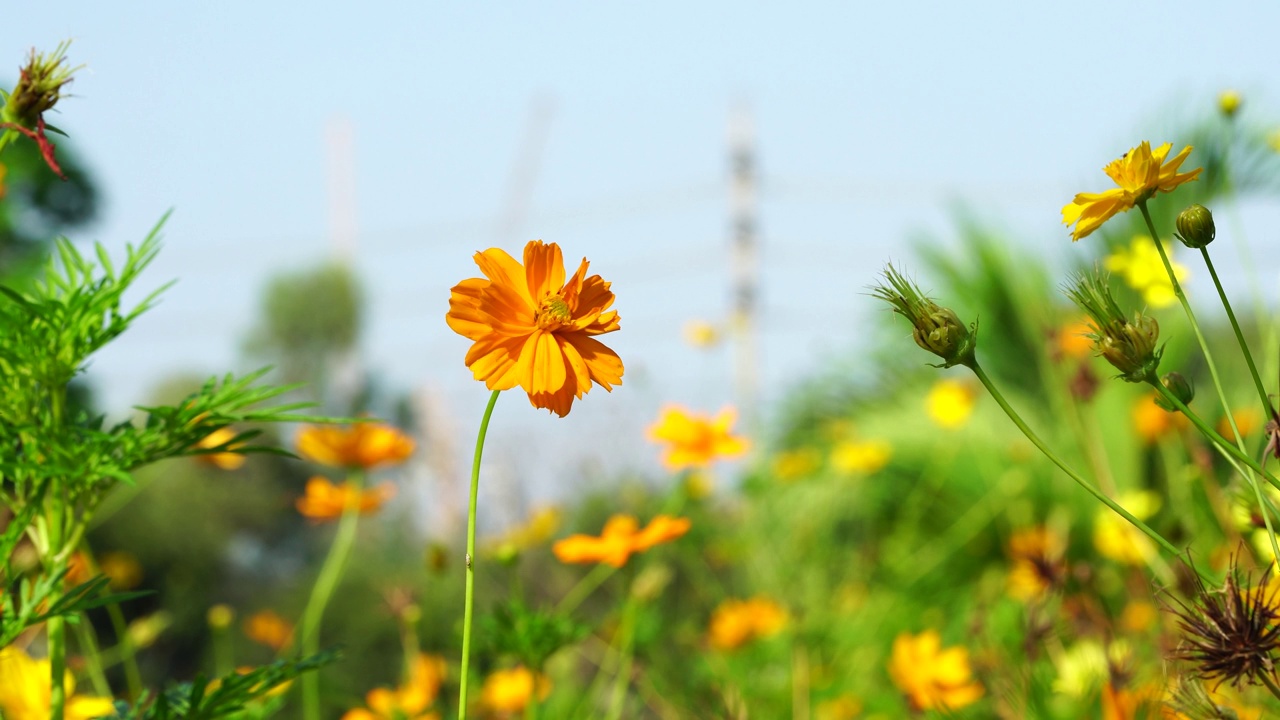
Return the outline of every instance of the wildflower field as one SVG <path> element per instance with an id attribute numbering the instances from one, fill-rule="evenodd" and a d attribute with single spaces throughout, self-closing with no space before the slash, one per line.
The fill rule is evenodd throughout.
<path id="1" fill-rule="evenodd" d="M 730 407 L 688 407 L 673 397 L 630 443 L 653 453 L 662 475 L 602 477 L 593 491 L 532 509 L 511 526 L 482 528 L 485 460 L 504 439 L 490 421 L 527 403 L 543 412 L 539 436 L 556 437 L 561 419 L 629 391 L 628 357 L 614 348 L 633 305 L 589 247 L 562 247 L 553 237 L 475 251 L 473 271 L 421 312 L 421 328 L 457 341 L 456 373 L 489 392 L 469 458 L 466 514 L 451 534 L 426 534 L 401 508 L 423 488 L 404 467 L 433 450 L 437 427 L 404 403 L 382 402 L 374 392 L 342 395 L 327 368 L 343 324 L 308 326 L 348 292 L 342 269 L 293 281 L 294 322 L 259 342 L 278 368 L 175 383 L 118 420 L 102 414 L 80 378 L 96 355 L 145 314 L 162 313 L 167 279 L 147 270 L 162 249 L 166 215 L 121 256 L 77 238 L 69 193 L 93 194 L 52 113 L 74 115 L 76 66 L 67 44 L 29 55 L 0 100 L 0 547 L 0 718 L 283 718 L 365 720 L 663 718 L 1264 718 L 1280 714 L 1280 541 L 1279 325 L 1262 283 L 1279 269 L 1254 267 L 1254 283 L 1223 285 L 1213 260 L 1274 238 L 1239 221 L 1238 199 L 1280 192 L 1275 119 L 1249 119 L 1234 91 L 1164 138 L 1138 138 L 1095 163 L 1103 171 L 1061 204 L 1059 243 L 1073 252 L 1068 271 L 973 224 L 952 249 L 922 243 L 912 255 L 876 258 L 878 283 L 853 290 L 879 313 L 857 376 L 833 372 L 800 381 L 760 425 Z M 736 329 L 691 325 L 689 353 Z"/>

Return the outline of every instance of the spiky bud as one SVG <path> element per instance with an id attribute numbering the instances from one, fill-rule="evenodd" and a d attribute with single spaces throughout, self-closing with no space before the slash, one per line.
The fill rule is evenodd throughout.
<path id="1" fill-rule="evenodd" d="M 51 54 L 38 53 L 33 49 L 26 64 L 20 70 L 18 83 L 8 95 L 0 114 L 0 120 L 34 129 L 43 113 L 53 108 L 62 96 L 61 91 L 80 67 L 71 68 L 66 61 L 66 51 L 71 43 L 67 41 L 58 45 Z"/>
<path id="2" fill-rule="evenodd" d="M 947 368 L 957 364 L 973 367 L 976 363 L 975 357 L 977 322 L 967 327 L 953 310 L 939 305 L 920 291 L 918 287 L 899 273 L 890 264 L 882 273 L 887 283 L 873 287 L 873 295 L 890 303 L 895 312 L 905 317 L 912 323 L 914 341 L 922 348 L 942 358 L 945 362 L 937 367 Z"/>
<path id="3" fill-rule="evenodd" d="M 1179 372 L 1170 372 L 1161 377 L 1160 383 L 1184 405 L 1189 405 L 1195 396 L 1194 385 Z M 1162 395 L 1157 395 L 1155 399 L 1156 405 L 1169 412 L 1177 412 L 1178 408 Z"/>
<path id="4" fill-rule="evenodd" d="M 1176 218 L 1177 237 L 1187 247 L 1197 249 L 1205 247 L 1215 239 L 1216 230 L 1212 214 L 1207 208 L 1198 204 L 1193 204 L 1181 212 Z"/>
<path id="5" fill-rule="evenodd" d="M 1112 295 L 1107 274 L 1099 271 L 1091 275 L 1078 274 L 1073 285 L 1066 287 L 1067 295 L 1089 315 L 1092 332 L 1087 335 L 1094 341 L 1095 352 L 1120 371 L 1120 377 L 1129 382 L 1154 382 L 1163 350 L 1159 345 L 1159 327 L 1157 321 L 1139 311 L 1134 313 L 1131 319 L 1125 316 Z"/>

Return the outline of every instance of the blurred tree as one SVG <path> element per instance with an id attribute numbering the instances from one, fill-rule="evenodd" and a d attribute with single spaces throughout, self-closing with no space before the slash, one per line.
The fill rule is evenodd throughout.
<path id="1" fill-rule="evenodd" d="M 9 145 L 0 159 L 0 244 L 0 277 L 8 277 L 29 271 L 42 260 L 47 243 L 55 237 L 85 225 L 97 217 L 99 194 L 91 176 L 64 141 L 59 145 L 57 158 L 68 180 L 60 180 L 46 165 L 37 146 L 24 138 Z"/>

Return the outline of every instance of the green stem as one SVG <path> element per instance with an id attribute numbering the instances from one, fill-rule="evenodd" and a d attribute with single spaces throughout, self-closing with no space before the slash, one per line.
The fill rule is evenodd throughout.
<path id="1" fill-rule="evenodd" d="M 304 656 L 313 655 L 319 651 L 319 631 L 324 612 L 343 574 L 353 546 L 359 519 L 359 498 L 352 496 L 349 500 L 340 519 L 337 532 L 303 613 L 301 628 L 301 648 Z M 302 675 L 303 715 L 306 720 L 317 720 L 321 717 L 319 673 L 312 672 Z M 354 486 L 353 493 L 359 493 L 364 485 L 362 473 L 352 472 L 348 479 Z"/>
<path id="2" fill-rule="evenodd" d="M 9 143 L 18 136 L 17 132 L 11 129 L 6 129 L 0 136 L 0 152 L 2 152 Z"/>
<path id="3" fill-rule="evenodd" d="M 1211 260 L 1206 246 L 1200 248 L 1204 261 L 1214 283 L 1241 349 L 1260 399 L 1268 416 L 1272 415 L 1272 406 L 1268 395 L 1246 342 L 1239 324 Z"/>
<path id="4" fill-rule="evenodd" d="M 122 664 L 126 680 L 127 700 L 136 701 L 143 691 L 140 671 L 136 658 L 136 651 L 133 641 L 128 632 L 128 628 L 123 613 L 118 604 L 107 605 L 107 612 L 117 639 L 117 651 Z"/>
<path id="5" fill-rule="evenodd" d="M 465 720 L 467 712 L 467 696 L 474 599 L 476 519 L 479 478 L 483 449 L 492 412 L 501 391 L 496 389 L 490 397 L 481 422 L 474 453 L 469 496 L 466 556 L 465 561 L 466 569 L 464 619 L 459 693 L 458 716 L 460 720 Z"/>
<path id="6" fill-rule="evenodd" d="M 63 720 L 66 698 L 65 682 L 66 666 L 66 643 L 65 620 L 62 616 L 53 616 L 47 622 L 47 637 L 50 666 L 50 720 Z M 67 560 L 63 551 L 67 534 L 65 524 L 69 505 L 63 491 L 62 483 L 55 482 L 55 486 L 49 488 L 47 533 L 48 545 L 45 565 L 48 572 L 54 572 L 67 567 Z M 50 398 L 50 418 L 55 432 L 63 432 L 66 399 L 65 386 L 54 388 Z M 51 593 L 52 597 L 61 597 L 65 586 L 62 579 L 54 584 Z"/>
<path id="7" fill-rule="evenodd" d="M 609 564 L 601 563 L 595 566 L 592 571 L 583 577 L 562 599 L 555 609 L 556 614 L 566 615 L 572 612 L 593 592 L 607 579 L 618 570 Z"/>
<path id="8" fill-rule="evenodd" d="M 1180 551 L 1161 535 L 1140 520 L 1113 500 L 1102 493 L 1063 461 L 1029 428 L 1019 415 L 1008 403 L 980 366 L 975 361 L 971 368 L 980 381 L 1022 433 L 1049 459 L 1086 491 L 1141 531 L 1172 555 L 1181 557 Z M 1188 557 L 1187 562 L 1192 563 Z"/>
<path id="9" fill-rule="evenodd" d="M 1280 480 L 1266 470 L 1256 461 L 1210 427 L 1196 414 L 1157 380 L 1150 380 L 1149 383 L 1167 400 L 1186 416 L 1206 438 L 1223 449 L 1229 456 L 1242 463 L 1254 472 L 1258 473 L 1274 486 L 1280 490 Z"/>
<path id="10" fill-rule="evenodd" d="M 225 627 L 213 627 L 212 632 L 214 670 L 216 677 L 224 677 L 233 671 L 235 667 L 233 650 L 229 630 Z"/>
<path id="11" fill-rule="evenodd" d="M 92 625 L 83 615 L 79 622 L 74 625 L 78 643 L 86 662 L 86 670 L 94 689 L 95 695 L 108 697 L 112 694 L 104 673 L 100 658 L 100 649 Z"/>
<path id="12" fill-rule="evenodd" d="M 626 692 L 630 684 L 630 679 L 634 657 L 633 652 L 637 605 L 634 596 L 629 595 L 624 611 L 624 615 L 621 628 L 622 638 L 621 646 L 619 650 L 622 660 L 614 681 L 614 685 L 612 690 L 608 720 L 619 720 L 622 716 L 625 706 Z"/>
<path id="13" fill-rule="evenodd" d="M 1274 696 L 1280 699 L 1280 686 L 1277 686 L 1275 679 L 1271 678 L 1269 674 L 1264 672 L 1258 674 L 1264 684 L 1271 693 Z"/>

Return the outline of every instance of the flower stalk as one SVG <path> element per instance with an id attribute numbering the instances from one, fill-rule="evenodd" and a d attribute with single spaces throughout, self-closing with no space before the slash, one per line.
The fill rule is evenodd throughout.
<path id="1" fill-rule="evenodd" d="M 465 564 L 466 569 L 464 619 L 459 691 L 458 716 L 460 720 L 465 720 L 467 711 L 468 682 L 474 603 L 474 590 L 476 550 L 476 518 L 479 477 L 484 445 L 491 416 L 501 390 L 493 390 L 483 415 L 475 447 L 470 483 Z"/>

